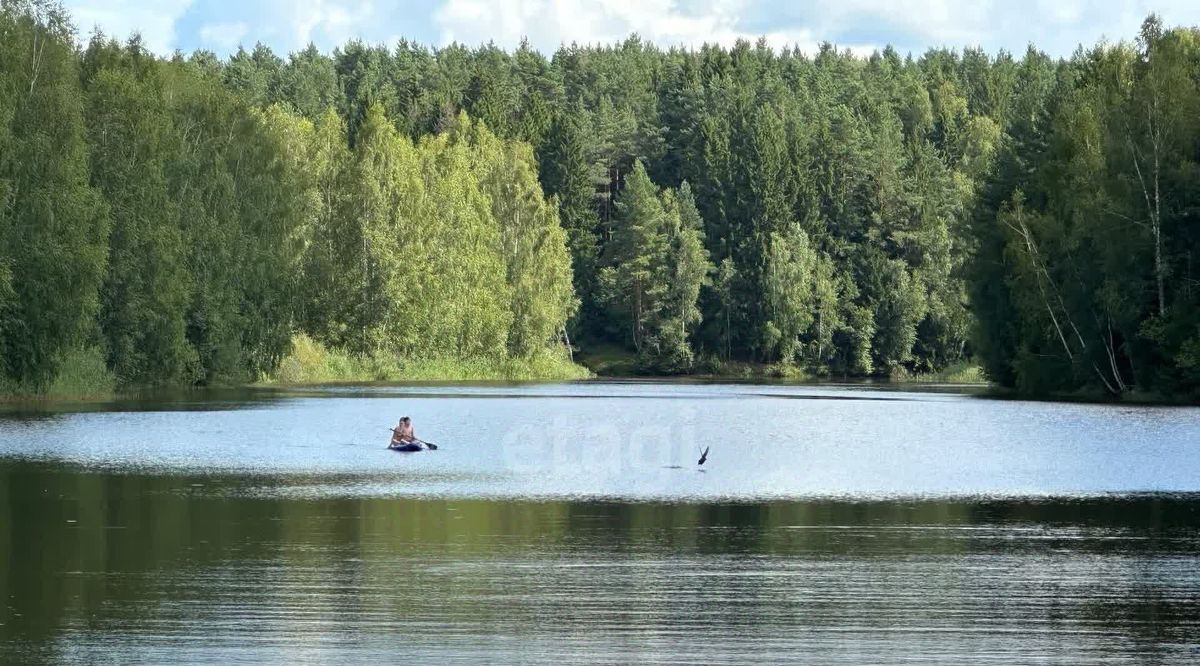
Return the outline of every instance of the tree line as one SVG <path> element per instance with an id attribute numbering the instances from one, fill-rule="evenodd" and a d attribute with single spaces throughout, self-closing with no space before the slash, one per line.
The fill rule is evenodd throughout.
<path id="1" fill-rule="evenodd" d="M 122 386 L 180 385 L 246 381 L 274 369 L 298 332 L 350 353 L 470 358 L 526 357 L 553 352 L 576 305 L 564 232 L 558 222 L 557 203 L 542 193 L 533 152 L 527 144 L 499 137 L 465 115 L 452 118 L 443 132 L 416 140 L 398 131 L 378 103 L 365 109 L 350 145 L 345 121 L 331 108 L 309 119 L 279 105 L 250 104 L 213 70 L 184 59 L 162 59 L 146 52 L 137 38 L 122 45 L 98 35 L 78 50 L 67 16 L 54 4 L 5 2 L 0 19 L 0 333 L 4 380 L 37 391 L 64 367 L 98 353 Z"/>
<path id="2" fill-rule="evenodd" d="M 835 376 L 933 371 L 964 360 L 977 360 L 995 382 L 1033 393 L 1148 390 L 1183 396 L 1200 391 L 1200 325 L 1193 272 L 1200 52 L 1195 29 L 1167 29 L 1151 16 L 1134 43 L 1100 44 L 1056 60 L 1032 47 L 1022 55 L 939 49 L 906 58 L 889 47 L 863 58 L 825 44 L 813 55 L 754 43 L 665 50 L 633 37 L 614 45 L 564 46 L 548 57 L 530 48 L 347 44 L 326 55 L 312 46 L 282 58 L 261 44 L 222 60 L 207 51 L 155 58 L 135 38 L 121 45 L 99 34 L 78 48 L 66 16 L 51 3 L 3 0 L 0 117 L 0 339 L 8 378 L 45 380 L 70 348 L 97 348 L 124 383 L 210 382 L 270 370 L 297 331 L 349 352 L 459 356 L 557 353 L 563 343 L 624 346 L 646 371 L 687 372 L 729 361 L 753 361 Z"/>

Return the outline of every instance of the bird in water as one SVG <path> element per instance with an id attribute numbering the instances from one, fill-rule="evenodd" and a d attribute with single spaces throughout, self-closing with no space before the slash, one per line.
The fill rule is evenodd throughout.
<path id="1" fill-rule="evenodd" d="M 708 455 L 709 451 L 709 447 L 706 447 L 702 453 L 698 461 L 697 465 L 702 465 L 706 462 Z"/>

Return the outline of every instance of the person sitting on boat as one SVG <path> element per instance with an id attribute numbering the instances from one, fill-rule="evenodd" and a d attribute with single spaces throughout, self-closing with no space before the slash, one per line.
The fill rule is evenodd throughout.
<path id="1" fill-rule="evenodd" d="M 393 429 L 393 436 L 389 446 L 393 448 L 415 444 L 419 445 L 421 441 L 416 438 L 410 417 L 404 416 L 399 421 L 397 427 Z"/>

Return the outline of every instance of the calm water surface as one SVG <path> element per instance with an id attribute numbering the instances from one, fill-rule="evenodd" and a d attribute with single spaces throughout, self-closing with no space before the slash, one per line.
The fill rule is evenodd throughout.
<path id="1" fill-rule="evenodd" d="M 553 385 L 374 387 L 216 393 L 146 401 L 0 413 L 0 662 L 147 663 L 342 662 L 517 663 L 1196 663 L 1200 649 L 1200 409 L 1000 402 L 952 392 L 909 392 L 858 387 L 593 382 Z M 384 450 L 389 426 L 404 413 L 413 416 L 420 435 L 441 445 L 437 451 L 403 455 Z M 702 468 L 695 461 L 704 446 L 712 452 Z"/>

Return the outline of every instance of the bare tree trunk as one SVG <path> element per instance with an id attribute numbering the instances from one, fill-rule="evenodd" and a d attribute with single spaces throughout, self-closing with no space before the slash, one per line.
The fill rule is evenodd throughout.
<path id="1" fill-rule="evenodd" d="M 633 334 L 635 351 L 640 353 L 641 349 L 642 311 L 642 299 L 641 280 L 640 277 L 635 280 L 635 300 L 633 322 Z"/>
<path id="2" fill-rule="evenodd" d="M 823 341 L 823 312 L 824 308 L 823 307 L 818 310 L 817 317 L 817 362 L 821 362 L 824 357 L 823 352 L 824 348 Z"/>
<path id="3" fill-rule="evenodd" d="M 1010 228 L 1021 236 L 1026 246 L 1026 250 L 1034 266 L 1034 271 L 1040 295 L 1068 359 L 1074 360 L 1074 354 L 1069 344 L 1048 297 L 1046 293 L 1046 288 L 1043 282 L 1043 275 L 1046 271 L 1041 264 L 1037 249 L 1030 232 L 1022 217 L 1018 216 L 1018 226 L 1007 222 Z"/>
<path id="4" fill-rule="evenodd" d="M 1165 312 L 1165 274 L 1162 258 L 1161 219 L 1161 194 L 1160 183 L 1162 138 L 1160 124 L 1155 122 L 1155 112 L 1157 105 L 1157 98 L 1152 104 L 1147 104 L 1147 125 L 1150 136 L 1152 156 L 1152 172 L 1150 176 L 1153 182 L 1149 184 L 1141 166 L 1141 156 L 1132 137 L 1132 131 L 1128 130 L 1127 142 L 1131 151 L 1133 164 L 1143 196 L 1154 244 L 1154 267 L 1158 312 L 1161 317 Z"/>
<path id="5" fill-rule="evenodd" d="M 1164 315 L 1165 311 L 1165 299 L 1164 272 L 1162 258 L 1161 228 L 1156 219 L 1153 227 L 1153 231 L 1155 246 L 1155 268 L 1157 288 L 1158 306 L 1158 311 L 1160 316 Z"/>
<path id="6" fill-rule="evenodd" d="M 1111 368 L 1113 377 L 1118 389 L 1123 392 L 1128 389 L 1122 378 L 1117 362 L 1113 341 L 1113 337 L 1111 325 L 1111 319 L 1107 327 L 1107 338 L 1105 342 L 1105 349 Z"/>
<path id="7" fill-rule="evenodd" d="M 33 37 L 32 46 L 33 50 L 31 62 L 31 68 L 29 89 L 28 96 L 32 97 L 39 74 L 44 52 L 46 40 L 39 40 L 36 27 L 35 26 Z"/>
<path id="8" fill-rule="evenodd" d="M 1034 267 L 1039 293 L 1066 354 L 1069 360 L 1074 361 L 1075 357 L 1052 303 L 1047 293 L 1047 283 L 1054 294 L 1066 322 L 1070 326 L 1081 346 L 1081 353 L 1087 351 L 1087 344 L 1080 331 L 1073 321 L 1062 297 L 1043 263 L 1032 235 L 1022 216 L 1017 215 L 1017 225 L 1005 222 L 1010 228 L 1021 236 Z M 1115 378 L 1115 386 L 1094 361 L 1091 366 L 1110 395 L 1119 396 L 1127 389 L 1121 378 L 1115 362 L 1115 357 L 1109 347 L 1108 351 Z"/>
<path id="9" fill-rule="evenodd" d="M 564 325 L 562 329 L 562 333 L 569 355 L 569 359 L 573 364 L 574 360 L 573 351 L 573 347 L 569 335 L 569 333 L 565 325 Z"/>

